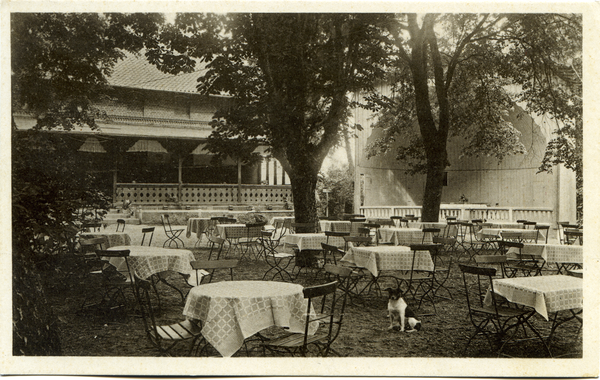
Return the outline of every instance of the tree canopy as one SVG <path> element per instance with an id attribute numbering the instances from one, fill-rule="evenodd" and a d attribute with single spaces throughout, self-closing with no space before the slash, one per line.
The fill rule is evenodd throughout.
<path id="1" fill-rule="evenodd" d="M 459 136 L 464 140 L 463 155 L 471 156 L 488 155 L 502 159 L 505 155 L 524 153 L 524 147 L 519 140 L 519 133 L 505 117 L 514 102 L 526 102 L 529 111 L 539 113 L 550 112 L 560 118 L 575 111 L 565 106 L 577 102 L 549 84 L 555 82 L 543 73 L 550 68 L 564 68 L 566 60 L 572 50 L 564 49 L 572 40 L 576 40 L 574 46 L 581 42 L 581 26 L 570 22 L 571 16 L 550 15 L 486 14 L 426 14 L 421 17 L 415 14 L 401 14 L 387 26 L 397 49 L 389 78 L 392 85 L 392 94 L 374 94 L 368 100 L 368 107 L 380 114 L 375 126 L 383 130 L 383 136 L 370 147 L 370 155 L 387 152 L 395 141 L 405 141 L 397 151 L 397 158 L 411 163 L 413 172 L 427 173 L 423 204 L 423 220 L 438 220 L 442 191 L 444 169 L 448 166 L 447 145 L 449 138 Z M 513 93 L 506 90 L 510 84 L 523 90 Z M 555 97 L 562 98 L 566 103 L 555 102 Z"/>
<path id="2" fill-rule="evenodd" d="M 105 210 L 108 206 L 107 198 L 93 188 L 93 176 L 84 172 L 82 165 L 65 148 L 65 140 L 59 135 L 51 137 L 39 131 L 61 127 L 67 131 L 76 126 L 89 126 L 96 129 L 95 119 L 102 116 L 92 104 L 105 95 L 108 87 L 106 79 L 117 60 L 123 57 L 123 50 L 136 52 L 145 46 L 153 46 L 155 33 L 163 18 L 157 14 L 26 13 L 11 13 L 11 79 L 12 113 L 28 112 L 38 120 L 34 130 L 17 132 L 13 117 L 12 150 L 13 301 L 13 354 L 18 355 L 57 355 L 61 353 L 60 342 L 51 310 L 45 301 L 43 284 L 36 272 L 36 266 L 40 261 L 56 259 L 76 232 L 77 211 L 84 206 Z"/>
<path id="3" fill-rule="evenodd" d="M 231 95 L 231 104 L 217 112 L 213 121 L 212 146 L 231 140 L 268 145 L 272 155 L 280 161 L 291 179 L 296 219 L 303 222 L 316 221 L 317 215 L 314 195 L 318 172 L 326 155 L 342 136 L 341 131 L 347 125 L 351 103 L 349 93 L 373 89 L 376 81 L 382 79 L 390 45 L 379 25 L 393 15 L 363 14 L 268 14 L 178 14 L 173 26 L 166 28 L 162 35 L 162 46 L 149 52 L 150 61 L 165 71 L 193 70 L 196 59 L 206 62 L 206 71 L 199 79 L 198 89 L 203 94 Z"/>

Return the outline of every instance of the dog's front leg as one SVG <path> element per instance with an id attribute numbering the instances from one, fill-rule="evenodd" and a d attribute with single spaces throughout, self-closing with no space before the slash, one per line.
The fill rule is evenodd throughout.
<path id="1" fill-rule="evenodd" d="M 389 309 L 388 311 L 388 315 L 390 322 L 390 327 L 389 325 L 388 330 L 392 330 L 394 327 L 394 319 L 393 314 Z"/>
<path id="2" fill-rule="evenodd" d="M 406 308 L 402 308 L 400 311 L 400 317 L 401 327 L 400 331 L 403 332 L 405 331 L 405 312 Z"/>

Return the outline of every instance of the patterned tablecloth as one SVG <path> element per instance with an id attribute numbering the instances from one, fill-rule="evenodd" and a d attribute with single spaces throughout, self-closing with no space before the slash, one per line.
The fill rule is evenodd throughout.
<path id="1" fill-rule="evenodd" d="M 269 225 L 274 226 L 278 222 L 286 222 L 284 221 L 289 220 L 293 223 L 295 219 L 295 217 L 291 216 L 287 216 L 289 217 L 274 217 L 269 221 Z"/>
<path id="2" fill-rule="evenodd" d="M 524 244 L 522 251 L 521 249 L 522 254 L 528 254 L 541 255 L 547 263 L 566 263 L 583 264 L 583 246 L 575 246 L 552 244 Z M 508 253 L 509 258 L 513 254 L 518 252 L 516 248 L 511 248 Z"/>
<path id="3" fill-rule="evenodd" d="M 283 238 L 283 242 L 287 245 L 297 246 L 300 251 L 308 249 L 321 250 L 322 248 L 321 243 L 326 243 L 340 248 L 344 248 L 345 242 L 342 237 L 329 237 L 329 240 L 327 240 L 327 236 L 323 233 L 297 233 L 295 234 L 286 234 Z"/>
<path id="4" fill-rule="evenodd" d="M 202 234 L 206 234 L 209 227 L 216 225 L 216 220 L 212 220 L 209 218 L 189 218 L 187 224 L 186 237 L 189 238 L 193 232 L 195 233 L 198 239 L 201 239 Z"/>
<path id="5" fill-rule="evenodd" d="M 320 220 L 319 222 L 321 231 L 326 232 L 324 231 L 341 232 L 350 232 L 351 228 L 351 222 L 349 221 L 336 221 L 324 220 Z"/>
<path id="6" fill-rule="evenodd" d="M 245 339 L 264 329 L 274 326 L 285 327 L 292 333 L 303 333 L 307 303 L 303 296 L 303 286 L 296 284 L 280 282 L 258 281 L 223 281 L 194 287 L 188 294 L 183 313 L 187 318 L 202 320 L 202 336 L 224 357 L 229 357 L 240 349 Z M 309 329 L 309 334 L 314 334 L 318 327 L 318 323 L 313 323 Z"/>
<path id="7" fill-rule="evenodd" d="M 192 268 L 190 263 L 196 259 L 190 250 L 161 248 L 152 246 L 115 246 L 108 250 L 130 250 L 130 256 L 128 260 L 130 268 L 141 278 L 146 279 L 152 275 L 167 271 L 172 271 L 192 276 L 195 282 L 195 272 Z M 113 258 L 109 259 L 110 264 L 116 267 L 119 272 L 126 274 L 127 270 L 124 258 Z"/>
<path id="8" fill-rule="evenodd" d="M 486 222 L 482 223 L 483 228 L 504 229 L 523 229 L 523 224 L 521 223 L 504 221 L 499 221 L 497 222 Z M 550 224 L 548 223 L 537 223 L 537 225 L 544 226 L 550 226 Z"/>
<path id="9" fill-rule="evenodd" d="M 115 233 L 86 233 L 88 232 L 79 234 L 79 239 L 89 239 L 93 238 L 106 237 L 108 240 L 108 248 L 116 246 L 127 246 L 131 244 L 131 240 L 130 236 L 126 233 L 121 232 L 119 233 L 113 232 Z"/>
<path id="10" fill-rule="evenodd" d="M 411 228 L 417 229 L 430 228 L 440 228 L 442 234 L 443 232 L 447 226 L 447 223 L 443 222 L 408 222 L 408 227 Z"/>
<path id="11" fill-rule="evenodd" d="M 503 232 L 507 232 L 519 235 L 521 239 L 530 240 L 535 240 L 538 235 L 538 230 L 530 229 L 506 228 L 483 228 L 480 232 L 480 237 L 483 239 L 497 239 L 501 237 Z M 538 240 L 545 240 L 545 232 L 540 230 Z"/>
<path id="12" fill-rule="evenodd" d="M 431 234 L 427 234 L 425 241 L 423 241 L 423 233 L 421 229 L 415 228 L 407 228 L 387 227 L 385 228 L 379 228 L 379 241 L 382 243 L 387 243 L 391 242 L 395 245 L 399 245 L 408 246 L 412 244 L 432 243 Z"/>
<path id="13" fill-rule="evenodd" d="M 379 271 L 386 270 L 411 270 L 412 264 L 412 252 L 409 247 L 403 246 L 377 246 L 373 247 L 351 247 L 341 261 L 345 262 L 365 268 L 375 276 L 378 276 Z M 417 251 L 414 270 L 431 271 L 435 268 L 429 251 Z"/>
<path id="14" fill-rule="evenodd" d="M 548 321 L 548 314 L 564 310 L 578 309 L 583 307 L 583 279 L 570 276 L 560 275 L 550 275 L 548 276 L 520 277 L 513 278 L 497 279 L 493 280 L 495 293 L 505 297 L 508 301 L 527 306 L 532 307 L 542 316 Z M 489 300 L 489 292 L 486 298 L 487 303 Z"/>
<path id="15" fill-rule="evenodd" d="M 216 225 L 216 231 L 217 235 L 223 238 L 228 239 L 232 239 L 248 237 L 257 237 L 261 236 L 262 226 L 258 227 L 252 227 L 249 232 L 245 224 L 225 224 L 223 225 Z"/>

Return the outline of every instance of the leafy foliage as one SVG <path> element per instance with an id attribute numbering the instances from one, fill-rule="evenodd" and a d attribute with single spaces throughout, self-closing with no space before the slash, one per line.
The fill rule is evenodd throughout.
<path id="1" fill-rule="evenodd" d="M 493 156 L 500 160 L 507 155 L 523 153 L 525 149 L 519 139 L 519 133 L 505 116 L 515 102 L 526 102 L 529 112 L 550 113 L 563 122 L 576 116 L 580 110 L 581 100 L 567 94 L 578 87 L 565 79 L 567 57 L 580 54 L 581 34 L 580 18 L 571 15 L 429 14 L 419 17 L 415 14 L 398 15 L 397 22 L 386 25 L 397 47 L 393 73 L 389 78 L 392 84 L 392 95 L 371 95 L 366 106 L 379 114 L 375 126 L 383 131 L 382 137 L 368 147 L 368 155 L 382 154 L 390 150 L 395 142 L 402 142 L 397 151 L 397 158 L 409 162 L 412 173 L 427 173 L 427 179 L 423 202 L 424 219 L 436 220 L 441 200 L 443 170 L 448 164 L 446 145 L 450 137 L 462 137 L 462 156 Z M 523 89 L 515 94 L 506 90 L 508 85 L 519 85 Z M 553 142 L 550 146 L 562 145 L 564 138 Z M 558 85 L 556 78 L 563 78 L 564 86 Z M 557 157 L 553 151 L 547 153 L 547 157 Z M 560 149 L 569 150 L 569 144 Z"/>
<path id="2" fill-rule="evenodd" d="M 326 210 L 329 209 L 328 217 L 334 217 L 341 218 L 343 214 L 349 213 L 353 213 L 354 187 L 354 182 L 353 173 L 347 166 L 342 168 L 332 167 L 320 177 L 317 186 L 317 191 L 319 195 L 319 200 L 318 204 L 319 214 L 323 216 L 327 214 Z M 324 190 L 328 190 L 329 194 L 327 196 Z"/>
<path id="3" fill-rule="evenodd" d="M 156 42 L 152 39 L 163 17 L 157 14 L 11 13 L 11 81 L 13 124 L 12 137 L 13 307 L 13 354 L 18 355 L 60 355 L 60 342 L 51 308 L 45 302 L 43 282 L 35 268 L 57 256 L 72 253 L 72 242 L 82 218 L 90 217 L 80 210 L 93 210 L 93 218 L 102 217 L 109 205 L 109 198 L 94 189 L 94 178 L 84 172 L 67 141 L 58 134 L 50 135 L 46 131 L 57 128 L 68 130 L 81 126 L 97 127 L 95 120 L 103 115 L 92 105 L 107 91 L 106 77 L 125 50 L 136 52 L 145 45 L 150 47 Z M 25 111 L 37 119 L 37 124 L 32 131 L 18 131 L 14 122 L 14 115 Z"/>
<path id="4" fill-rule="evenodd" d="M 207 62 L 206 71 L 199 79 L 198 88 L 202 94 L 231 95 L 231 104 L 215 113 L 210 144 L 217 150 L 228 149 L 223 145 L 232 141 L 236 144 L 244 143 L 250 146 L 259 142 L 270 146 L 270 153 L 279 160 L 291 179 L 297 221 L 314 221 L 317 216 L 314 193 L 319 170 L 328 151 L 339 142 L 342 129 L 347 125 L 350 104 L 349 93 L 373 89 L 373 82 L 383 77 L 389 44 L 385 43 L 386 36 L 378 25 L 392 15 L 362 14 L 282 14 L 268 13 L 264 14 L 178 14 L 174 25 L 166 28 L 162 34 L 162 46 L 147 53 L 151 61 L 166 72 L 191 71 L 195 66 L 195 59 Z"/>

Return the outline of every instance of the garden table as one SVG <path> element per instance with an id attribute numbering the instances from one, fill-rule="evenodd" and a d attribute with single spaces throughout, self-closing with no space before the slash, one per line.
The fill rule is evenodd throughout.
<path id="1" fill-rule="evenodd" d="M 432 243 L 432 239 L 431 234 L 428 234 L 423 242 L 423 234 L 422 229 L 416 228 L 383 227 L 378 229 L 380 243 L 388 243 L 390 242 L 395 245 L 409 246 L 412 244 L 419 244 L 423 243 L 428 244 Z"/>
<path id="2" fill-rule="evenodd" d="M 305 317 L 307 302 L 303 294 L 303 287 L 297 284 L 267 281 L 224 281 L 197 286 L 191 289 L 187 297 L 183 313 L 188 318 L 202 321 L 202 336 L 224 357 L 230 357 L 242 347 L 244 340 L 263 330 L 272 326 L 285 327 L 290 333 L 304 333 Z M 318 327 L 318 322 L 309 326 L 309 334 L 314 334 Z"/>
<path id="3" fill-rule="evenodd" d="M 409 221 L 408 224 L 408 228 L 420 229 L 427 228 L 437 228 L 441 229 L 440 234 L 443 234 L 444 231 L 447 226 L 447 223 L 443 222 L 415 222 Z"/>
<path id="4" fill-rule="evenodd" d="M 412 262 L 413 254 L 409 246 L 375 246 L 373 247 L 351 247 L 341 260 L 343 262 L 365 268 L 374 276 L 378 276 L 380 271 L 385 270 L 395 270 L 410 271 L 412 267 Z M 415 262 L 414 270 L 427 271 L 433 271 L 434 265 L 429 251 L 417 251 Z"/>
<path id="5" fill-rule="evenodd" d="M 524 244 L 521 253 L 525 255 L 539 255 L 548 263 L 556 263 L 559 275 L 565 267 L 565 266 L 570 264 L 583 265 L 583 246 L 574 246 L 555 244 Z M 507 254 L 509 258 L 519 251 L 515 248 L 511 248 Z"/>
<path id="6" fill-rule="evenodd" d="M 329 241 L 324 233 L 295 233 L 293 234 L 286 234 L 283 238 L 284 246 L 288 245 L 297 246 L 300 251 L 309 249 L 314 250 L 321 250 L 322 248 L 321 243 L 327 243 L 334 246 L 342 248 L 345 246 L 345 240 L 341 237 L 329 237 Z"/>
<path id="7" fill-rule="evenodd" d="M 502 234 L 506 232 L 518 236 L 522 240 L 531 240 L 540 239 L 545 240 L 545 233 L 541 230 L 529 229 L 507 228 L 482 228 L 479 233 L 480 239 L 484 240 L 489 239 L 498 239 L 502 238 Z"/>
<path id="8" fill-rule="evenodd" d="M 195 258 L 191 251 L 183 249 L 173 249 L 150 246 L 114 246 L 107 250 L 129 250 L 130 254 L 128 261 L 130 269 L 139 277 L 143 279 L 148 279 L 153 275 L 157 275 L 163 272 L 170 271 L 179 273 L 187 277 L 188 283 L 192 286 L 196 285 L 196 274 L 191 265 Z M 125 276 L 129 277 L 124 258 L 118 257 L 111 257 L 109 263 Z M 199 274 L 208 274 L 202 272 Z"/>
<path id="9" fill-rule="evenodd" d="M 208 235 L 209 229 L 215 227 L 217 221 L 210 218 L 189 218 L 187 224 L 186 237 L 189 238 L 193 232 L 196 234 L 198 240 L 201 240 L 202 234 Z"/>
<path id="10" fill-rule="evenodd" d="M 285 223 L 285 221 L 289 220 L 293 223 L 295 219 L 295 217 L 291 216 L 287 217 L 274 217 L 270 220 L 269 225 L 274 226 L 278 222 Z"/>
<path id="11" fill-rule="evenodd" d="M 131 244 L 131 240 L 130 236 L 126 233 L 121 232 L 105 233 L 107 232 L 99 233 L 91 233 L 86 232 L 78 234 L 80 239 L 89 239 L 93 238 L 106 237 L 108 241 L 108 248 L 116 246 L 128 246 Z"/>
<path id="12" fill-rule="evenodd" d="M 517 304 L 533 308 L 539 314 L 548 321 L 551 314 L 553 314 L 551 331 L 544 344 L 549 347 L 553 334 L 559 326 L 571 320 L 575 319 L 582 323 L 581 315 L 583 307 L 583 279 L 571 276 L 561 275 L 551 275 L 547 276 L 522 277 L 498 279 L 493 279 L 494 292 L 504 297 L 509 301 Z M 485 300 L 486 304 L 491 304 L 489 290 Z M 559 317 L 559 312 L 569 312 L 568 316 Z"/>

